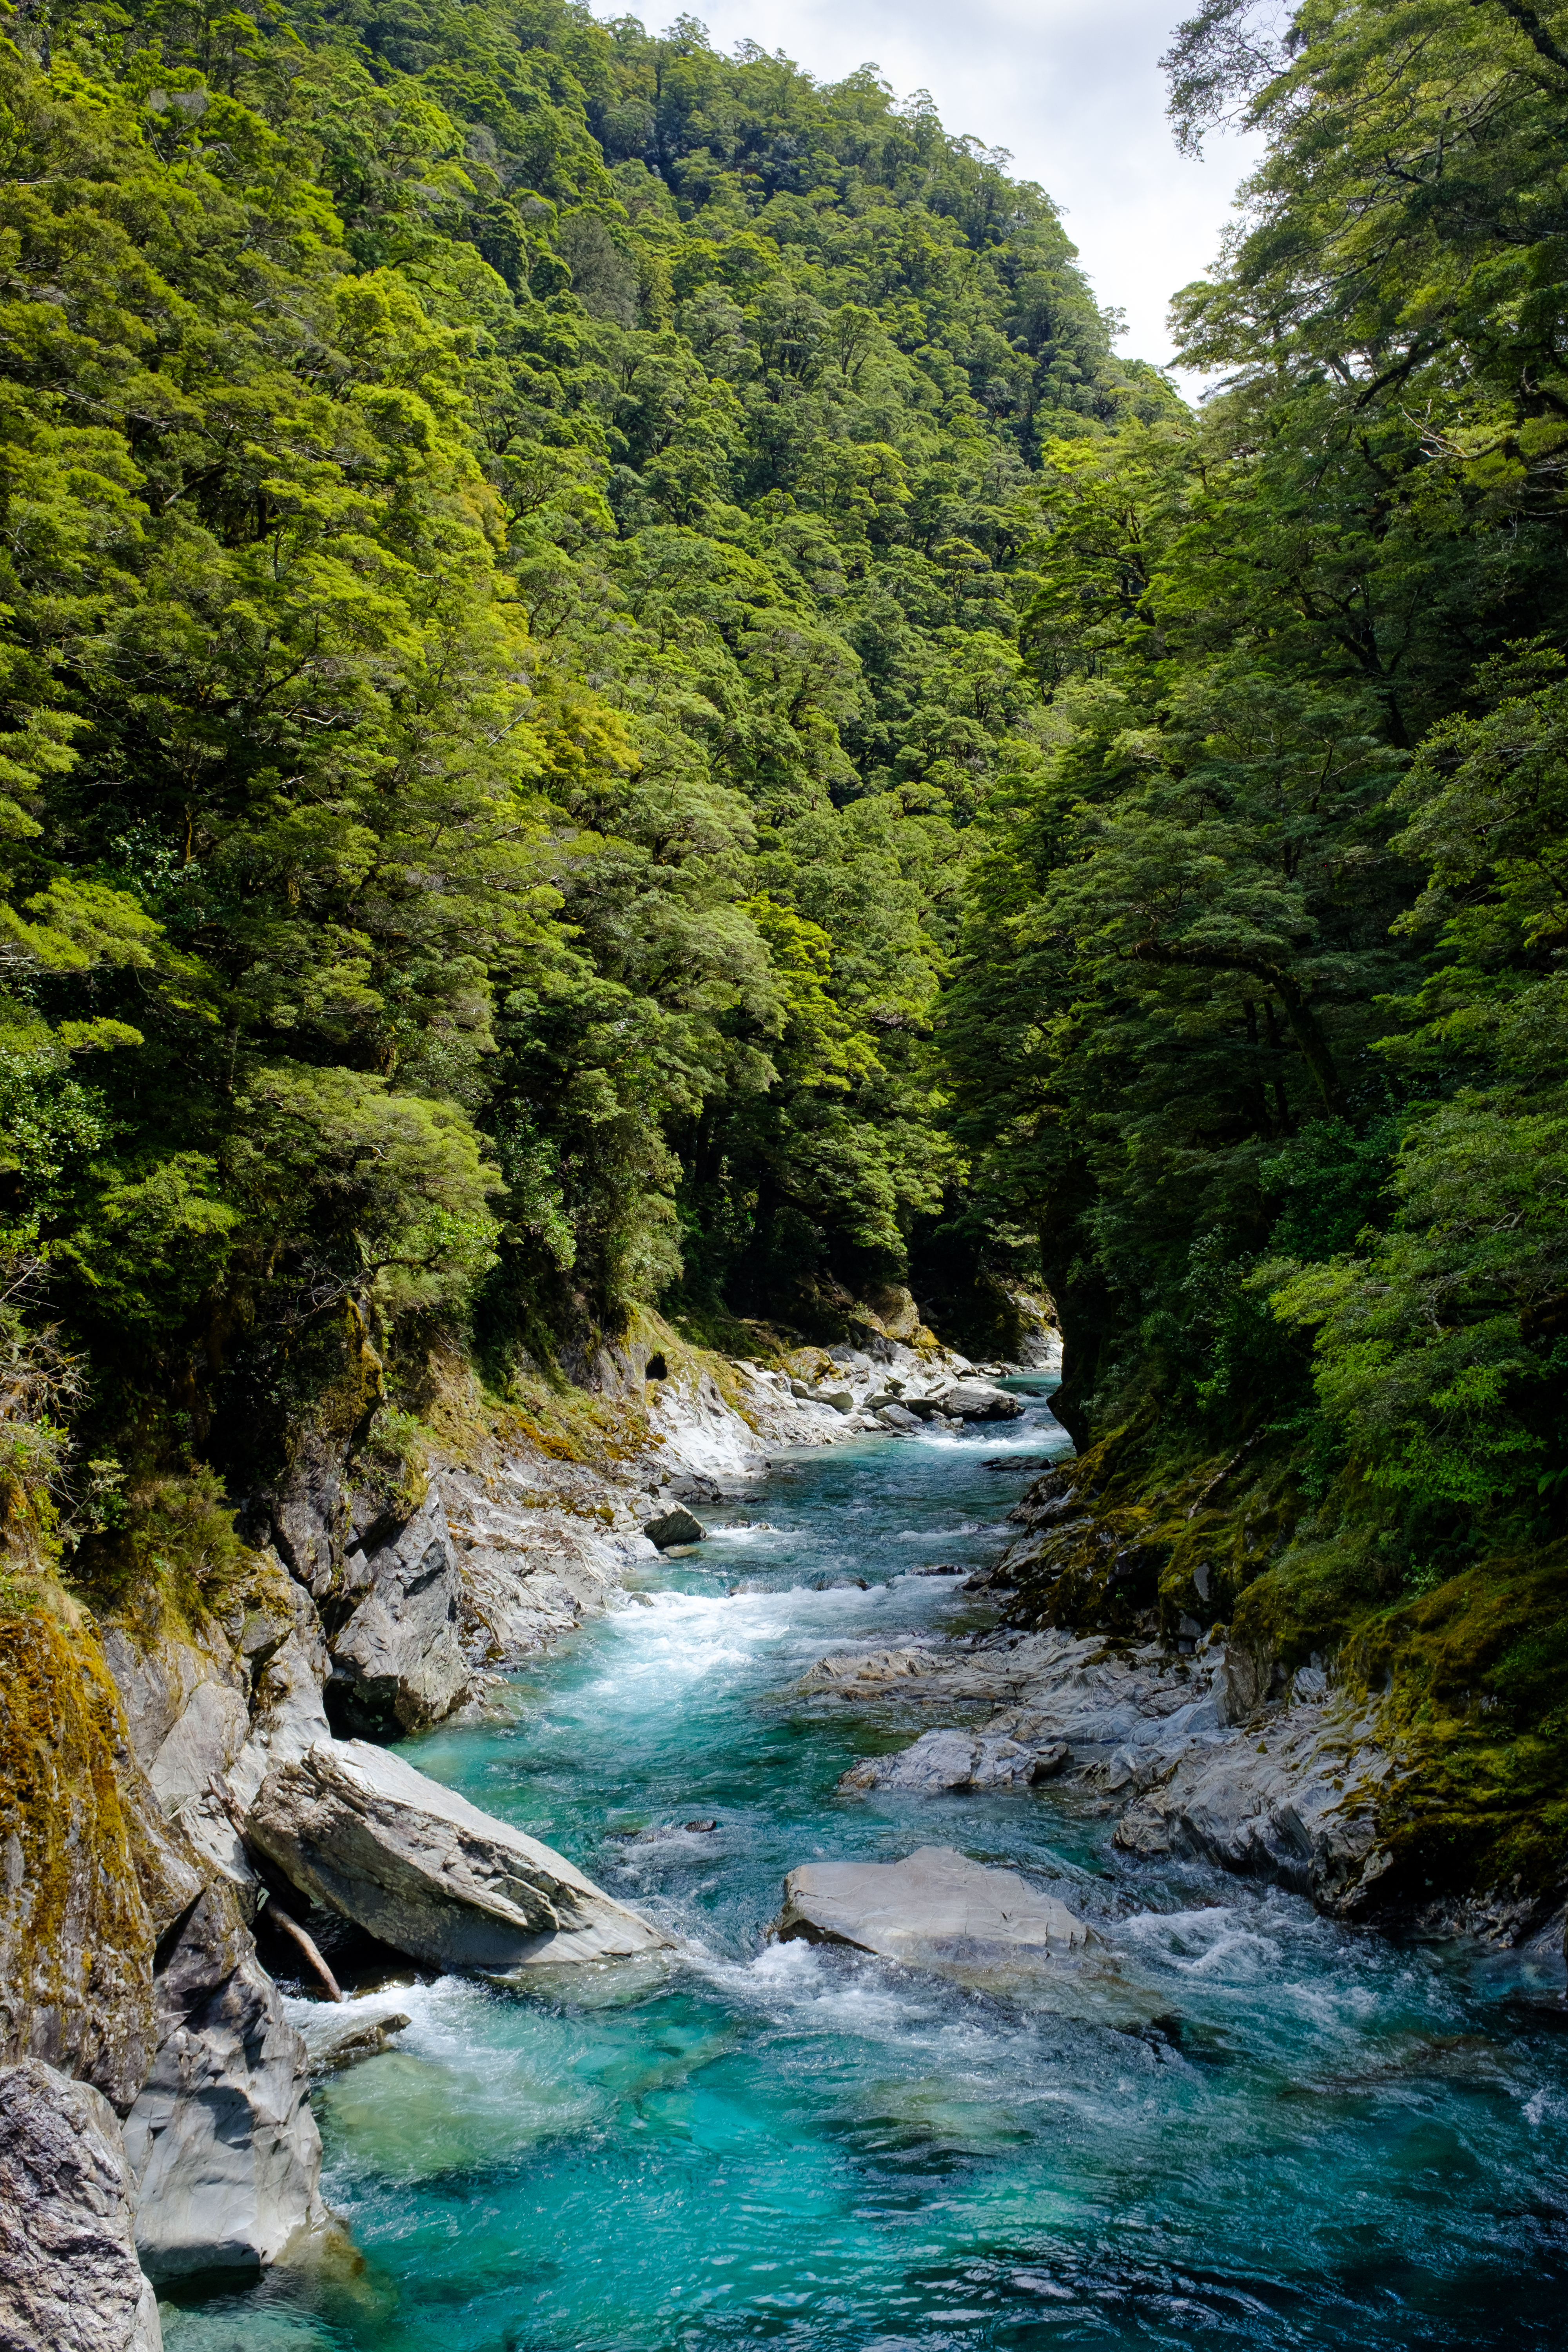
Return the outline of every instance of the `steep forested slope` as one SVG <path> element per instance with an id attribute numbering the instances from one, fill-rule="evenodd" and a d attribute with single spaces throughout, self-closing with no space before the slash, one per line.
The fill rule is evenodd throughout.
<path id="1" fill-rule="evenodd" d="M 1040 704 L 1016 643 L 1029 483 L 1044 435 L 1177 413 L 1159 379 L 1119 363 L 1048 200 L 864 74 L 831 90 L 760 50 L 721 60 L 689 24 L 659 41 L 572 6 L 24 13 L 5 55 L 6 939 L 4 1212 L 24 1455 L 58 1454 L 46 1397 L 70 1390 L 77 1429 L 66 1487 L 73 1527 L 122 1517 L 121 1483 L 277 1447 L 321 1385 L 467 1330 L 501 1382 L 524 1346 L 544 1360 L 682 1282 L 692 1304 L 791 1314 L 828 1285 L 902 1276 L 915 1221 L 938 1222 L 963 1167 L 943 1118 L 931 1021 L 957 927 L 966 828 L 994 777 L 1040 763 Z"/>

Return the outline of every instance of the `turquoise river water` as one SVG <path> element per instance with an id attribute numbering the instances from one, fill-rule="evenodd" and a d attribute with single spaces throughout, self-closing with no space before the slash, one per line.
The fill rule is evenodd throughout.
<path id="1" fill-rule="evenodd" d="M 1029 1461 L 1065 1444 L 1042 1402 L 1003 1432 L 858 1442 L 780 1461 L 751 1503 L 714 1509 L 709 1542 L 643 1571 L 644 1601 L 597 1622 L 515 1680 L 509 1713 L 409 1742 L 412 1761 L 565 1853 L 679 1937 L 676 1960 L 502 1985 L 453 1979 L 398 1984 L 392 1998 L 413 2021 L 396 2046 L 321 2087 L 327 2192 L 363 2257 L 246 2284 L 210 2281 L 164 2305 L 167 2352 L 1014 2352 L 1230 2343 L 1282 2347 L 1568 2347 L 1568 2046 L 1546 1974 L 1472 1950 L 1395 1944 L 1325 1923 L 1302 1900 L 1198 1866 L 1134 1864 L 1109 1846 L 1113 1817 L 1059 1790 L 937 1799 L 837 1794 L 847 1764 L 910 1731 L 797 1696 L 797 1677 L 829 1649 L 989 1622 L 952 1581 L 910 1571 L 995 1558 Z M 847 1953 L 767 1940 L 787 1868 L 816 1857 L 896 1858 L 922 1843 L 949 1843 L 1062 1892 L 1106 1937 L 1142 2008 L 1133 2028 L 1022 2008 Z"/>

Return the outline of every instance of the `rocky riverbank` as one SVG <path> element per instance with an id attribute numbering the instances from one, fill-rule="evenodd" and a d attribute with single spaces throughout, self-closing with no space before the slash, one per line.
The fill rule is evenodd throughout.
<path id="1" fill-rule="evenodd" d="M 390 1909 L 449 1919 L 455 1900 L 484 1933 L 563 1954 L 660 1938 L 554 1856 L 529 1874 L 501 1825 L 447 1822 L 432 1783 L 424 1813 L 347 1769 L 364 1746 L 485 1705 L 489 1688 L 527 1655 L 617 1601 L 626 1575 L 693 1531 L 703 1503 L 745 1493 L 774 1448 L 833 1444 L 858 1433 L 1015 1412 L 978 1369 L 939 1347 L 910 1308 L 904 1336 L 868 1318 L 862 1345 L 801 1349 L 772 1367 L 684 1348 L 657 1327 L 593 1366 L 591 1390 L 544 1391 L 487 1412 L 468 1390 L 395 1479 L 327 1427 L 302 1432 L 277 1488 L 240 1501 L 238 1555 L 204 1586 L 169 1570 L 100 1603 L 40 1579 L 35 1607 L 0 1618 L 7 1699 L 0 1788 L 0 2200 L 12 2218 L 0 2241 L 0 2352 L 151 2352 L 160 2338 L 149 2279 L 308 2259 L 332 2226 L 319 2194 L 321 2147 L 309 2100 L 311 2056 L 287 2018 L 266 1958 L 298 1964 L 298 1930 L 321 1886 L 305 1815 L 342 1798 L 339 1845 L 379 1845 L 337 1907 L 410 1951 L 426 1946 Z M 450 1884 L 426 1852 L 453 1837 L 488 1856 Z"/>
<path id="2" fill-rule="evenodd" d="M 1198 1859 L 1292 1888 L 1331 1917 L 1431 1937 L 1469 1932 L 1500 1944 L 1560 1948 L 1568 1927 L 1562 1886 L 1414 1886 L 1394 1866 L 1401 1834 L 1423 1791 L 1397 1693 L 1375 1689 L 1331 1653 L 1288 1667 L 1269 1648 L 1175 1611 L 1168 1626 L 1155 1607 L 1138 1613 L 1117 1589 L 1141 1569 L 1139 1532 L 1098 1510 L 1075 1464 L 1048 1468 L 1009 1515 L 1024 1530 L 993 1570 L 970 1581 L 996 1599 L 1005 1621 L 997 1631 L 952 1643 L 834 1654 L 805 1675 L 800 1691 L 818 1702 L 880 1709 L 890 1723 L 938 1719 L 903 1748 L 860 1763 L 844 1777 L 845 1793 L 885 1788 L 933 1794 L 1050 1782 L 1089 1806 L 1115 1812 L 1114 1844 L 1131 1857 Z M 1039 1623 L 1053 1572 L 1061 1622 Z"/>

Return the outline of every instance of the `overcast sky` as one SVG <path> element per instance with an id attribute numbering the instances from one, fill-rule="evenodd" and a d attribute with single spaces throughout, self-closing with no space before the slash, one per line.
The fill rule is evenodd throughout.
<path id="1" fill-rule="evenodd" d="M 819 79 L 837 79 L 866 61 L 875 62 L 900 96 L 922 87 L 931 90 L 947 130 L 1011 150 L 1013 176 L 1037 181 L 1057 201 L 1100 300 L 1126 310 L 1122 353 L 1164 363 L 1172 349 L 1163 319 L 1171 294 L 1209 265 L 1252 148 L 1233 140 L 1213 141 L 1202 163 L 1177 154 L 1164 116 L 1164 85 L 1157 65 L 1174 26 L 1195 4 L 1184 0 L 686 0 L 721 49 L 749 38 L 768 50 L 782 49 Z M 667 14 L 647 5 L 639 11 L 651 31 L 662 28 Z M 621 14 L 626 0 L 599 0 L 604 15 Z"/>

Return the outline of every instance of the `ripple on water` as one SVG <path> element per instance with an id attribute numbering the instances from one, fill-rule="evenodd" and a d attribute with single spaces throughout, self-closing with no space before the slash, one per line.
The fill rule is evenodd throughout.
<path id="1" fill-rule="evenodd" d="M 802 1670 L 835 1646 L 918 1641 L 990 1620 L 948 1581 L 905 1573 L 924 1546 L 971 1567 L 998 1556 L 1015 1489 L 984 1462 L 1062 1443 L 1037 1409 L 1003 1432 L 858 1441 L 769 1484 L 770 1530 L 731 1529 L 660 1568 L 652 1604 L 604 1619 L 528 1675 L 512 1726 L 447 1726 L 409 1747 L 419 1765 L 561 1848 L 668 1926 L 681 1946 L 670 1963 L 487 1985 L 450 1978 L 381 1996 L 412 2019 L 395 2046 L 321 2089 L 329 2198 L 353 2224 L 363 2263 L 272 2276 L 260 2292 L 177 2296 L 169 2352 L 706 2352 L 766 2343 L 813 2352 L 1035 2352 L 1045 2345 L 1354 2347 L 1561 2346 L 1568 2119 L 1568 2036 L 1520 2032 L 1504 2008 L 1508 1983 L 1449 1954 L 1402 1949 L 1319 1919 L 1302 1900 L 1184 1864 L 1138 1866 L 1108 1848 L 1109 1822 L 1059 1790 L 865 1801 L 837 1792 L 845 1765 L 898 1736 L 899 1712 L 792 1697 Z M 942 1842 L 1047 1884 L 1090 1918 L 1142 2003 L 1131 2028 L 1043 2013 L 842 1951 L 765 1941 L 787 1868 L 818 1856 L 889 1859 Z M 742 1546 L 748 1588 L 729 1592 Z"/>

